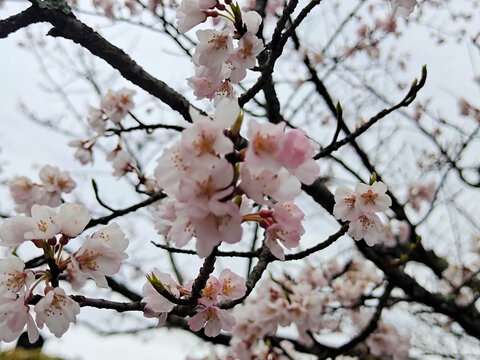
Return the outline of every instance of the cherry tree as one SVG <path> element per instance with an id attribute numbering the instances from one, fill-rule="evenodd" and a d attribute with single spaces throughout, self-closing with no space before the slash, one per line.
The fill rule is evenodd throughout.
<path id="1" fill-rule="evenodd" d="M 21 46 L 34 55 L 62 114 L 60 121 L 51 121 L 25 97 L 21 115 L 34 126 L 48 129 L 57 150 L 46 158 L 30 155 L 38 165 L 38 174 L 2 173 L 4 198 L 1 205 L 0 244 L 4 249 L 0 263 L 0 341 L 13 342 L 25 331 L 34 343 L 41 333 L 62 337 L 77 321 L 100 333 L 147 331 L 163 327 L 185 331 L 216 347 L 209 359 L 344 359 L 479 358 L 480 316 L 478 309 L 480 259 L 478 206 L 480 109 L 473 98 L 452 94 L 455 111 L 439 91 L 428 93 L 429 64 L 416 68 L 417 78 L 410 77 L 409 57 L 417 48 L 404 44 L 409 32 L 428 33 L 438 46 L 467 40 L 473 57 L 480 55 L 474 10 L 477 2 L 414 0 L 305 1 L 159 0 L 94 1 L 32 0 L 18 6 L 7 1 L 0 6 L 14 13 L 0 20 L 0 39 L 21 39 Z M 165 81 L 132 59 L 137 55 L 118 47 L 109 27 L 142 34 L 155 34 L 170 59 L 155 59 L 155 66 L 164 67 Z M 132 318 L 116 318 L 114 327 L 111 311 L 131 314 Z M 70 161 L 58 167 L 59 148 Z M 447 27 L 435 22 L 444 18 L 456 20 Z M 92 307 L 98 319 L 81 314 Z M 151 60 L 154 43 L 142 58 Z M 187 358 L 204 359 L 200 352 Z M 11 134 L 21 143 L 23 134 Z"/>

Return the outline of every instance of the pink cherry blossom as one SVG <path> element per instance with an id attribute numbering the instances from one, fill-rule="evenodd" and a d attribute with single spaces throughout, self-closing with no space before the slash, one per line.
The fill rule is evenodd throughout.
<path id="1" fill-rule="evenodd" d="M 59 194 L 64 193 L 70 193 L 76 186 L 76 184 L 70 176 L 68 172 L 65 171 L 61 172 L 58 167 L 50 166 L 51 165 L 46 165 L 40 170 L 39 174 L 40 180 L 43 182 L 45 191 L 49 193 Z M 61 204 L 59 204 L 51 206 L 57 206 Z"/>
<path id="2" fill-rule="evenodd" d="M 403 336 L 391 325 L 386 324 L 381 320 L 376 330 L 366 339 L 366 343 L 368 346 L 372 355 L 377 356 L 387 355 L 392 356 L 394 360 L 403 360 L 408 358 L 410 347 L 411 347 L 409 337 Z"/>
<path id="3" fill-rule="evenodd" d="M 106 94 L 101 97 L 100 106 L 104 113 L 107 118 L 111 121 L 115 123 L 119 122 L 129 111 L 133 109 L 134 105 L 133 98 L 135 91 L 123 88 L 121 90 L 115 91 L 109 89 Z"/>
<path id="4" fill-rule="evenodd" d="M 357 206 L 357 195 L 351 190 L 347 188 L 337 188 L 335 192 L 335 203 L 333 211 L 335 218 L 345 221 L 353 220 L 358 217 L 359 211 Z"/>
<path id="5" fill-rule="evenodd" d="M 66 274 L 69 282 L 71 286 L 74 291 L 78 291 L 85 285 L 87 278 L 87 277 L 84 273 L 77 270 L 72 264 L 68 264 L 67 268 L 66 269 Z"/>
<path id="6" fill-rule="evenodd" d="M 249 123 L 247 135 L 250 140 L 245 156 L 245 162 L 247 163 L 250 170 L 255 173 L 266 168 L 276 172 L 280 169 L 281 165 L 278 159 L 279 154 L 282 152 L 283 148 L 284 133 L 285 123 L 273 124 L 269 123 L 261 124 L 252 119 Z"/>
<path id="7" fill-rule="evenodd" d="M 368 213 L 360 215 L 357 219 L 350 222 L 350 225 L 348 230 L 348 234 L 356 240 L 360 240 L 363 238 L 367 244 L 367 245 L 372 246 L 379 242 L 382 231 L 382 224 L 380 218 L 376 215 L 372 213 Z"/>
<path id="8" fill-rule="evenodd" d="M 214 275 L 210 275 L 208 280 L 203 290 L 202 291 L 202 295 L 198 302 L 203 305 L 208 306 L 217 304 L 218 300 L 218 296 L 219 296 L 222 290 L 222 285 L 218 279 Z M 191 286 L 191 284 L 188 285 Z"/>
<path id="9" fill-rule="evenodd" d="M 205 21 L 207 17 L 205 10 L 215 6 L 217 2 L 216 0 L 203 0 L 200 5 L 199 0 L 182 0 L 182 1 L 176 15 L 177 21 L 178 30 L 180 33 L 184 33 L 188 31 L 197 25 Z"/>
<path id="10" fill-rule="evenodd" d="M 115 157 L 113 161 L 113 165 L 114 171 L 112 175 L 117 177 L 121 177 L 130 172 L 134 171 L 135 167 L 134 160 L 130 154 L 130 153 L 124 150 L 120 150 Z"/>
<path id="11" fill-rule="evenodd" d="M 221 290 L 220 297 L 225 300 L 235 300 L 240 298 L 244 296 L 247 290 L 244 278 L 234 273 L 229 269 L 223 269 L 219 275 L 218 280 L 221 285 Z"/>
<path id="12" fill-rule="evenodd" d="M 153 214 L 156 229 L 159 234 L 165 236 L 167 241 L 172 242 L 177 246 L 182 247 L 190 241 L 195 234 L 195 228 L 187 213 L 186 204 L 178 202 L 177 200 L 171 199 L 161 203 Z"/>
<path id="13" fill-rule="evenodd" d="M 17 177 L 10 181 L 9 186 L 10 192 L 16 203 L 26 202 L 30 200 L 32 196 L 32 190 L 34 185 L 30 179 L 26 177 L 22 176 L 23 177 Z"/>
<path id="14" fill-rule="evenodd" d="M 22 260 L 15 256 L 11 256 L 4 259 L 0 259 L 0 293 L 5 297 L 16 298 L 20 290 L 27 288 L 34 282 L 35 278 L 33 271 L 24 271 L 25 264 Z"/>
<path id="15" fill-rule="evenodd" d="M 258 32 L 260 25 L 262 22 L 262 18 L 258 12 L 254 11 L 248 11 L 241 15 L 245 26 L 247 29 L 247 34 L 250 33 L 254 35 Z"/>
<path id="16" fill-rule="evenodd" d="M 437 189 L 435 182 L 430 182 L 426 184 L 414 183 L 409 185 L 408 194 L 408 202 L 415 211 L 419 211 L 423 202 L 430 204 L 434 201 Z"/>
<path id="17" fill-rule="evenodd" d="M 188 208 L 188 215 L 195 229 L 195 234 L 197 238 L 196 247 L 197 252 L 200 257 L 205 257 L 209 255 L 215 246 L 219 245 L 222 241 L 231 244 L 241 241 L 243 231 L 241 226 L 242 220 L 238 207 L 233 202 L 219 202 L 214 200 L 214 203 L 210 202 L 209 205 L 213 212 L 200 208 L 192 207 Z"/>
<path id="18" fill-rule="evenodd" d="M 93 165 L 93 155 L 92 148 L 94 144 L 94 142 L 87 140 L 88 141 L 77 140 L 73 140 L 68 143 L 68 145 L 76 149 L 75 153 L 74 154 L 74 158 L 78 160 L 82 165 L 87 165 L 85 164 L 92 163 Z"/>
<path id="19" fill-rule="evenodd" d="M 73 238 L 79 235 L 85 228 L 91 218 L 89 211 L 79 204 L 65 203 L 60 206 L 59 212 L 59 216 L 62 227 L 61 229 L 61 233 L 69 237 Z"/>
<path id="20" fill-rule="evenodd" d="M 198 30 L 196 34 L 199 41 L 192 59 L 197 66 L 204 66 L 210 68 L 215 68 L 221 66 L 223 62 L 229 58 L 229 56 L 233 51 L 233 41 L 229 30 L 220 31 L 207 29 L 205 30 Z"/>
<path id="21" fill-rule="evenodd" d="M 27 329 L 29 341 L 32 343 L 38 339 L 39 335 L 36 325 L 30 313 L 30 309 L 26 302 L 25 297 L 26 293 L 24 289 L 14 298 L 0 296 L 0 341 L 10 342 L 18 338 L 27 324 Z"/>
<path id="22" fill-rule="evenodd" d="M 198 331 L 204 326 L 205 335 L 211 337 L 215 337 L 219 334 L 222 329 L 228 331 L 232 330 L 235 324 L 235 318 L 227 311 L 214 306 L 209 306 L 197 310 L 197 314 L 190 318 L 188 322 L 189 326 L 192 331 Z"/>
<path id="23" fill-rule="evenodd" d="M 227 78 L 231 70 L 227 67 L 221 65 L 216 67 L 210 68 L 203 66 L 197 66 L 195 70 L 195 76 L 187 78 L 188 85 L 194 89 L 194 95 L 199 99 L 207 98 L 210 99 L 214 98 L 216 93 L 222 85 L 224 80 Z"/>
<path id="24" fill-rule="evenodd" d="M 93 279 L 99 287 L 108 287 L 108 286 L 105 276 L 112 276 L 118 273 L 120 269 L 122 259 L 127 255 L 118 252 L 118 250 L 110 246 L 98 236 L 93 237 L 87 236 L 87 237 L 83 245 L 75 252 L 71 255 L 71 263 L 75 270 L 82 276 Z"/>
<path id="25" fill-rule="evenodd" d="M 234 174 L 233 166 L 229 162 L 224 159 L 219 159 L 215 157 L 211 159 L 208 163 L 202 163 L 202 165 L 207 165 L 211 164 L 211 167 L 204 166 L 196 168 L 194 172 L 191 176 L 181 178 L 178 194 L 178 200 L 205 209 L 212 209 L 216 206 L 218 201 L 231 194 L 233 188 L 230 186 L 233 180 Z"/>
<path id="26" fill-rule="evenodd" d="M 270 198 L 280 202 L 285 202 L 293 200 L 301 191 L 301 183 L 297 178 L 283 168 L 276 172 L 268 169 L 263 169 L 262 171 L 252 174 L 249 169 L 247 164 L 243 164 L 241 168 L 241 181 L 240 188 L 247 194 L 249 198 L 260 204 L 273 205 L 273 204 Z"/>
<path id="27" fill-rule="evenodd" d="M 157 159 L 157 165 L 154 171 L 155 178 L 159 186 L 162 187 L 165 193 L 170 196 L 175 196 L 178 190 L 179 184 L 178 180 L 182 178 L 184 173 L 188 168 L 185 160 L 182 155 L 180 145 L 178 144 L 170 148 L 164 150 L 163 154 Z"/>
<path id="28" fill-rule="evenodd" d="M 237 47 L 230 57 L 230 59 L 235 67 L 246 69 L 250 69 L 254 67 L 256 63 L 256 59 L 258 55 L 262 52 L 264 48 L 263 41 L 257 38 L 255 34 L 250 32 L 245 33 L 238 43 L 238 47 Z"/>
<path id="29" fill-rule="evenodd" d="M 58 288 L 48 291 L 42 299 L 36 304 L 34 309 L 36 314 L 36 323 L 41 330 L 45 324 L 54 335 L 59 338 L 67 331 L 71 323 L 76 323 L 76 317 L 80 312 L 80 308 L 79 304 L 69 297 L 62 288 L 56 287 Z"/>
<path id="30" fill-rule="evenodd" d="M 104 110 L 102 109 L 98 109 L 93 107 L 89 107 L 87 121 L 91 128 L 100 134 L 102 134 L 105 132 L 107 125 L 106 121 L 108 120 Z"/>
<path id="31" fill-rule="evenodd" d="M 224 128 L 220 127 L 206 117 L 197 117 L 194 124 L 182 132 L 181 147 L 183 157 L 190 163 L 195 163 L 199 157 L 217 157 L 220 155 L 224 155 L 233 151 L 233 144 L 230 139 L 226 137 L 223 133 Z"/>
<path id="32" fill-rule="evenodd" d="M 301 223 L 304 217 L 304 215 L 300 208 L 291 202 L 276 204 L 273 210 L 272 215 L 274 222 L 266 228 L 266 232 L 265 245 L 267 246 L 274 256 L 281 260 L 285 259 L 284 251 L 280 244 L 289 249 L 295 248 L 299 243 L 301 237 L 304 233 L 304 229 Z"/>
<path id="33" fill-rule="evenodd" d="M 313 183 L 318 175 L 319 171 L 319 167 L 313 158 L 314 155 L 318 149 L 306 136 L 304 132 L 297 129 L 286 132 L 283 146 L 283 150 L 279 155 L 279 159 L 282 165 L 299 179 L 304 184 L 309 185 Z"/>
<path id="34" fill-rule="evenodd" d="M 368 185 L 360 183 L 355 188 L 356 201 L 355 205 L 360 211 L 368 213 L 381 212 L 387 210 L 391 206 L 392 202 L 390 197 L 386 195 L 387 187 L 384 183 L 375 181 L 372 185 Z"/>
<path id="35" fill-rule="evenodd" d="M 232 82 L 227 79 L 223 80 L 215 91 L 214 96 L 214 105 L 217 106 L 223 100 L 232 100 L 236 101 L 236 98 L 235 91 L 231 83 Z"/>

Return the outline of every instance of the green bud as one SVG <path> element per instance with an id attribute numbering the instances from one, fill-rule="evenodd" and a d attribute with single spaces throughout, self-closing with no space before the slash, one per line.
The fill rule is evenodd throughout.
<path id="1" fill-rule="evenodd" d="M 149 275 L 146 275 L 147 280 L 148 280 L 157 291 L 162 292 L 167 291 L 162 282 L 156 278 L 155 274 L 153 272 Z"/>

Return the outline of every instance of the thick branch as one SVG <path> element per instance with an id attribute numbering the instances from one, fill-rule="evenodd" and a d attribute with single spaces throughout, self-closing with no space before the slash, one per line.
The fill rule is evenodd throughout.
<path id="1" fill-rule="evenodd" d="M 42 17 L 34 7 L 30 7 L 24 11 L 15 15 L 11 16 L 6 19 L 0 21 L 0 38 L 4 38 L 22 28 L 26 27 L 31 24 L 43 21 Z"/>
<path id="2" fill-rule="evenodd" d="M 189 110 L 190 105 L 186 98 L 171 88 L 165 83 L 149 74 L 122 50 L 109 42 L 91 28 L 80 21 L 76 18 L 72 14 L 68 15 L 61 11 L 41 8 L 34 4 L 30 8 L 19 14 L 13 16 L 0 22 L 0 38 L 8 36 L 8 34 L 28 25 L 35 22 L 50 22 L 54 27 L 49 31 L 48 35 L 69 39 L 87 49 L 93 54 L 104 60 L 110 65 L 121 73 L 124 78 L 130 81 L 168 105 L 174 110 L 180 113 L 187 121 L 191 121 Z"/>

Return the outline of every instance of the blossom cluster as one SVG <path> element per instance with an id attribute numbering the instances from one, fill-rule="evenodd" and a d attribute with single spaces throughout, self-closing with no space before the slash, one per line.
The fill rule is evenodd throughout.
<path id="1" fill-rule="evenodd" d="M 31 216 L 17 216 L 6 219 L 0 227 L 0 246 L 16 247 L 30 241 L 37 247 L 42 249 L 48 268 L 37 270 L 25 269 L 25 263 L 17 257 L 11 256 L 0 261 L 0 340 L 9 342 L 17 338 L 27 325 L 29 341 L 34 342 L 38 337 L 38 329 L 46 325 L 55 336 L 60 337 L 68 330 L 70 323 L 75 322 L 81 307 L 58 286 L 59 275 L 64 273 L 75 290 L 83 286 L 87 278 L 92 278 L 100 287 L 107 287 L 106 277 L 119 272 L 121 261 L 128 256 L 124 252 L 129 242 L 116 222 L 103 227 L 85 238 L 82 245 L 70 255 L 64 256 L 63 250 L 65 245 L 82 233 L 91 219 L 91 215 L 81 204 L 65 203 L 58 208 L 35 204 L 31 209 Z M 35 321 L 30 313 L 31 301 L 38 296 L 42 298 L 34 305 Z M 36 288 L 43 283 L 43 296 L 33 293 Z"/>
<path id="2" fill-rule="evenodd" d="M 222 329 L 228 331 L 232 329 L 235 324 L 235 319 L 228 311 L 223 309 L 218 306 L 220 301 L 227 300 L 236 300 L 242 298 L 246 292 L 245 280 L 228 269 L 223 269 L 218 278 L 211 274 L 204 288 L 201 293 L 201 297 L 197 301 L 196 314 L 190 318 L 188 322 L 189 326 L 192 331 L 199 331 L 202 327 L 208 337 L 214 337 L 218 335 Z M 146 303 L 143 314 L 147 317 L 154 317 L 159 319 L 159 325 L 165 321 L 167 316 L 174 308 L 175 304 L 170 301 L 160 294 L 155 287 L 159 285 L 173 296 L 178 299 L 182 296 L 190 295 L 193 281 L 187 283 L 186 288 L 181 287 L 172 279 L 170 275 L 154 269 L 148 281 L 144 286 L 142 290 L 144 297 L 142 301 Z"/>
<path id="3" fill-rule="evenodd" d="M 99 108 L 90 107 L 87 120 L 90 126 L 98 135 L 85 140 L 72 140 L 67 144 L 75 149 L 74 158 L 78 160 L 82 165 L 93 163 L 93 149 L 99 137 L 104 134 L 109 123 L 113 124 L 117 124 L 134 108 L 133 96 L 136 92 L 122 87 L 119 91 L 115 91 L 108 89 L 106 94 L 101 96 Z M 119 178 L 128 173 L 136 173 L 141 183 L 147 187 L 147 191 L 151 191 L 155 186 L 151 183 L 151 179 L 148 179 L 140 173 L 132 156 L 121 143 L 122 138 L 119 135 L 119 141 L 116 147 L 111 150 L 107 155 L 106 160 L 111 162 L 114 170 L 112 175 Z"/>
<path id="4" fill-rule="evenodd" d="M 386 355 L 391 356 L 395 360 L 402 360 L 408 358 L 410 347 L 411 347 L 409 337 L 399 333 L 395 327 L 380 320 L 375 331 L 366 339 L 366 343 L 369 348 L 370 352 L 373 356 L 381 356 Z"/>
<path id="5" fill-rule="evenodd" d="M 91 139 L 83 140 L 71 140 L 68 145 L 76 149 L 74 156 L 82 165 L 93 163 L 93 148 L 99 135 L 104 134 L 109 123 L 118 124 L 128 113 L 134 107 L 133 96 L 136 93 L 131 89 L 122 88 L 117 91 L 108 89 L 106 94 L 102 95 L 100 99 L 100 104 L 99 108 L 89 107 L 89 115 L 87 118 L 88 123 L 93 130 L 99 134 Z M 115 171 L 113 176 L 122 176 L 126 173 L 121 168 L 127 168 L 127 163 L 132 163 L 132 159 L 129 153 L 125 151 L 120 152 L 121 147 L 117 146 L 109 155 L 107 160 L 112 161 Z"/>
<path id="6" fill-rule="evenodd" d="M 119 123 L 134 106 L 133 97 L 135 91 L 123 88 L 121 90 L 115 91 L 109 89 L 106 94 L 103 95 L 100 100 L 100 107 L 98 108 L 91 107 L 89 110 L 88 122 L 91 127 L 100 134 L 104 133 L 107 127 L 109 121 L 113 123 Z"/>
<path id="7" fill-rule="evenodd" d="M 418 183 L 413 183 L 409 185 L 408 192 L 408 203 L 417 213 L 421 209 L 422 203 L 432 204 L 435 199 L 437 188 L 435 182 L 430 182 L 426 184 Z"/>
<path id="8" fill-rule="evenodd" d="M 24 176 L 14 178 L 9 184 L 10 192 L 16 205 L 14 209 L 18 213 L 29 215 L 31 209 L 34 204 L 43 205 L 54 207 L 58 206 L 63 202 L 61 197 L 63 193 L 70 193 L 76 186 L 75 182 L 66 171 L 60 171 L 59 168 L 50 165 L 46 165 L 39 171 L 39 176 L 41 183 L 34 183 L 28 178 Z"/>
<path id="9" fill-rule="evenodd" d="M 335 332 L 342 329 L 342 324 L 352 322 L 360 327 L 361 319 L 367 318 L 367 314 L 361 308 L 363 296 L 369 294 L 382 283 L 382 278 L 371 263 L 355 260 L 346 266 L 340 265 L 334 259 L 322 268 L 306 264 L 295 282 L 291 277 L 262 282 L 258 287 L 255 296 L 250 298 L 242 305 L 234 309 L 237 323 L 233 329 L 231 345 L 233 358 L 243 360 L 255 358 L 266 350 L 260 346 L 258 340 L 270 335 L 275 335 L 280 327 L 295 325 L 299 335 L 299 342 L 307 346 L 312 344 L 311 334 L 328 331 Z M 408 355 L 409 345 L 408 340 L 399 336 L 396 338 L 390 335 L 395 332 L 395 328 L 388 326 L 386 331 L 384 326 L 372 334 L 372 339 L 366 342 L 371 347 L 370 352 L 376 355 L 383 353 L 393 356 L 397 359 L 405 359 Z"/>
<path id="10" fill-rule="evenodd" d="M 177 13 L 178 30 L 183 33 L 203 22 L 209 17 L 216 17 L 220 16 L 230 21 L 223 30 L 208 29 L 198 30 L 196 34 L 199 41 L 192 59 L 195 66 L 195 76 L 188 78 L 188 82 L 198 99 L 206 98 L 211 99 L 215 98 L 216 102 L 225 97 L 234 98 L 234 94 L 232 84 L 238 83 L 246 77 L 248 69 L 252 69 L 255 65 L 257 56 L 264 50 L 263 41 L 256 36 L 262 20 L 259 14 L 254 11 L 242 12 L 238 4 L 233 4 L 231 0 L 226 0 L 224 5 L 217 0 L 183 0 Z"/>
<path id="11" fill-rule="evenodd" d="M 277 258 L 284 259 L 283 246 L 290 249 L 297 246 L 304 231 L 302 225 L 303 213 L 292 201 L 301 192 L 301 183 L 312 184 L 320 169 L 313 159 L 315 147 L 301 130 L 285 131 L 285 124 L 260 124 L 253 120 L 248 123 L 247 137 L 249 142 L 246 148 L 237 150 L 234 145 L 240 137 L 239 132 L 243 119 L 236 101 L 224 99 L 218 105 L 214 116 L 205 116 L 191 110 L 193 125 L 183 131 L 179 142 L 165 151 L 159 159 L 154 175 L 158 184 L 168 196 L 158 207 L 154 215 L 157 232 L 181 248 L 195 236 L 197 253 L 201 257 L 207 257 L 222 241 L 232 244 L 241 241 L 243 231 L 242 222 L 256 222 L 266 230 L 266 245 Z M 250 212 L 251 201 L 270 207 L 258 212 Z"/>
<path id="12" fill-rule="evenodd" d="M 372 246 L 379 242 L 383 229 L 381 219 L 374 213 L 386 211 L 392 204 L 391 198 L 386 194 L 387 188 L 384 183 L 375 181 L 372 185 L 358 184 L 353 191 L 347 188 L 337 188 L 335 192 L 335 203 L 333 213 L 336 218 L 343 221 L 349 221 L 349 225 L 348 234 L 356 240 L 364 239 L 369 246 Z"/>

